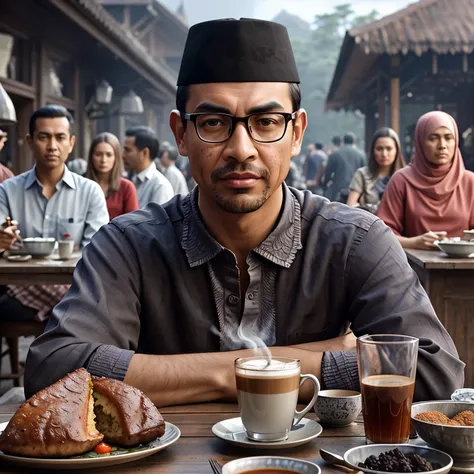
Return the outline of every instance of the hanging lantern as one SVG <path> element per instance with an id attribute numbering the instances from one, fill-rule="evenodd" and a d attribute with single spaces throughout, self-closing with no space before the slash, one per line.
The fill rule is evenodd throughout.
<path id="1" fill-rule="evenodd" d="M 0 82 L 0 124 L 4 124 L 3 125 L 15 123 L 17 122 L 16 112 L 13 103 L 11 99 L 3 87 Z"/>
<path id="2" fill-rule="evenodd" d="M 141 98 L 132 90 L 124 96 L 121 100 L 119 110 L 120 115 L 137 115 L 143 113 L 144 111 L 143 103 Z"/>

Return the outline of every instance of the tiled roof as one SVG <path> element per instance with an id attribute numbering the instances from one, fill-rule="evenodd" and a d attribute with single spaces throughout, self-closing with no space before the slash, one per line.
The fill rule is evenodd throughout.
<path id="1" fill-rule="evenodd" d="M 326 110 L 344 108 L 352 103 L 354 90 L 372 74 L 376 72 L 378 59 L 383 55 L 408 54 L 415 54 L 419 56 L 429 51 L 439 54 L 449 54 L 470 53 L 474 51 L 474 0 L 421 0 L 393 14 L 365 25 L 347 31 L 342 46 L 326 102 Z"/>
<path id="2" fill-rule="evenodd" d="M 348 31 L 348 36 L 354 38 L 356 44 L 360 45 L 366 54 L 372 53 L 379 54 L 392 54 L 413 52 L 419 55 L 429 50 L 440 54 L 465 52 L 470 54 L 474 49 L 474 0 L 422 0 L 393 14 L 371 23 Z"/>

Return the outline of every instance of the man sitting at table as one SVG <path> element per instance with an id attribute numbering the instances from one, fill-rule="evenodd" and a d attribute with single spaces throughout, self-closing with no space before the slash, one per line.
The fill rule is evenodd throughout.
<path id="1" fill-rule="evenodd" d="M 286 28 L 279 24 L 257 20 L 226 20 L 204 22 L 190 28 L 178 79 L 177 110 L 171 113 L 170 122 L 180 154 L 189 157 L 191 171 L 198 185 L 187 197 L 178 196 L 163 206 L 152 203 L 144 209 L 116 219 L 96 234 L 75 270 L 73 286 L 54 310 L 44 334 L 33 343 L 27 359 L 25 385 L 28 396 L 77 368 L 84 367 L 96 375 L 120 379 L 143 390 L 157 405 L 178 404 L 236 398 L 233 363 L 236 357 L 252 354 L 248 343 L 266 344 L 274 355 L 301 359 L 303 372 L 317 375 L 327 389 L 359 387 L 354 335 L 370 333 L 398 333 L 420 337 L 415 399 L 446 398 L 463 383 L 464 364 L 459 360 L 453 342 L 437 318 L 427 296 L 394 235 L 384 223 L 371 214 L 284 185 L 291 157 L 299 154 L 308 116 L 300 106 L 299 79 Z M 310 393 L 303 387 L 302 399 Z"/>
<path id="2" fill-rule="evenodd" d="M 63 106 L 49 105 L 39 109 L 33 113 L 30 119 L 27 141 L 34 155 L 35 165 L 31 170 L 8 180 L 0 184 L 0 220 L 8 216 L 18 222 L 22 237 L 53 237 L 61 241 L 66 233 L 73 239 L 77 247 L 85 247 L 100 227 L 109 221 L 105 198 L 98 184 L 69 171 L 65 163 L 75 144 L 75 137 L 72 130 L 73 118 Z M 44 320 L 68 289 L 69 285 L 54 285 L 40 286 L 36 285 L 20 286 L 9 285 L 0 289 L 0 321 Z M 16 239 L 16 226 L 0 228 L 0 253 L 10 248 Z"/>

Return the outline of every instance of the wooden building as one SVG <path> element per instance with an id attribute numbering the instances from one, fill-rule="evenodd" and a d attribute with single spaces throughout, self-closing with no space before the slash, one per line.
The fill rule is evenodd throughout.
<path id="1" fill-rule="evenodd" d="M 421 0 L 393 14 L 371 23 L 348 31 L 345 36 L 326 102 L 326 109 L 360 110 L 365 116 L 366 148 L 370 143 L 371 136 L 378 127 L 387 125 L 399 132 L 404 143 L 405 155 L 410 156 L 415 124 L 419 116 L 430 110 L 445 110 L 456 118 L 464 139 L 465 159 L 472 157 L 471 128 L 474 124 L 474 0 Z"/>
<path id="2" fill-rule="evenodd" d="M 9 134 L 9 140 L 2 154 L 2 159 L 8 158 L 16 174 L 32 167 L 32 157 L 25 142 L 30 114 L 40 106 L 53 103 L 65 106 L 75 118 L 75 132 L 78 140 L 74 152 L 75 157 L 86 157 L 90 141 L 96 133 L 107 130 L 122 138 L 125 128 L 134 124 L 145 124 L 154 128 L 162 140 L 168 137 L 168 112 L 174 107 L 177 71 L 188 29 L 183 20 L 166 9 L 156 0 L 141 2 L 133 1 L 65 0 L 23 0 L 19 2 L 0 0 L 0 82 L 13 100 L 19 121 L 15 126 L 5 127 Z M 142 99 L 144 112 L 138 115 L 121 115 L 121 99 L 132 91 Z M 113 89 L 111 104 L 98 106 L 95 99 L 97 88 L 105 80 Z M 122 16 L 116 14 L 121 10 Z"/>

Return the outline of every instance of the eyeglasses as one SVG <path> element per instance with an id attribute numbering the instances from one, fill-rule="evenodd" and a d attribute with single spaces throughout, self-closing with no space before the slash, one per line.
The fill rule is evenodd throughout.
<path id="1" fill-rule="evenodd" d="M 238 122 L 243 122 L 249 134 L 255 142 L 266 143 L 271 143 L 281 140 L 285 135 L 289 121 L 296 118 L 297 112 L 290 113 L 282 112 L 271 112 L 267 113 L 259 113 L 251 114 L 245 117 L 237 117 L 230 114 L 220 113 L 192 113 L 181 114 L 182 119 L 193 121 L 198 136 L 202 141 L 210 143 L 222 143 L 229 139 L 232 135 Z"/>

